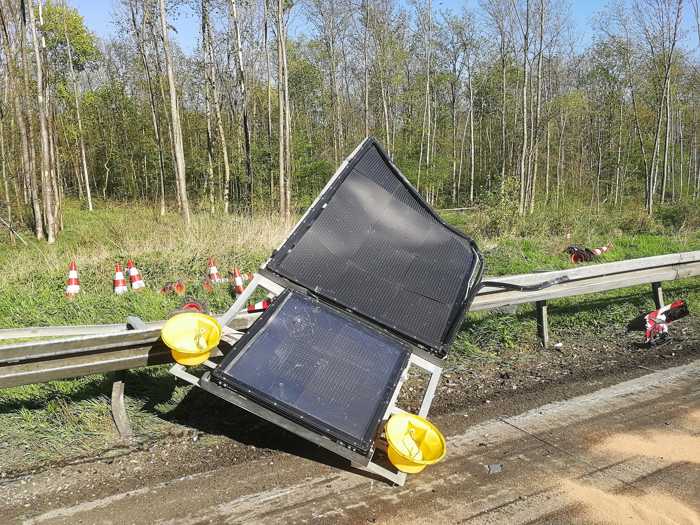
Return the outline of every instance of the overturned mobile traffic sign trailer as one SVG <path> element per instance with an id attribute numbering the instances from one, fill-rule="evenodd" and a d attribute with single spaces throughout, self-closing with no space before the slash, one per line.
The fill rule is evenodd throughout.
<path id="1" fill-rule="evenodd" d="M 355 466 L 383 476 L 402 485 L 406 475 L 372 462 L 375 450 L 386 446 L 382 436 L 385 421 L 399 409 L 394 405 L 411 364 L 426 369 L 431 375 L 419 413 L 426 417 L 441 375 L 441 362 L 480 284 L 484 262 L 473 240 L 444 223 L 392 163 L 375 140 L 368 138 L 347 158 L 280 248 L 276 250 L 224 317 L 224 324 L 241 309 L 258 285 L 278 295 L 270 307 L 232 347 L 219 363 L 206 363 L 212 369 L 200 378 L 187 373 L 181 365 L 175 365 L 171 372 L 220 397 L 350 460 Z"/>

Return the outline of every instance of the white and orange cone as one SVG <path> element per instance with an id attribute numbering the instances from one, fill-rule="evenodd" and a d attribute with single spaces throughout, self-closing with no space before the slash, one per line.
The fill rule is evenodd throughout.
<path id="1" fill-rule="evenodd" d="M 209 256 L 208 263 L 208 277 L 212 284 L 219 284 L 225 281 L 220 275 L 217 267 L 213 258 Z"/>
<path id="2" fill-rule="evenodd" d="M 234 290 L 237 295 L 243 294 L 244 289 L 244 285 L 240 270 L 238 268 L 234 268 Z"/>
<path id="3" fill-rule="evenodd" d="M 69 267 L 69 271 L 68 278 L 65 290 L 65 296 L 69 299 L 73 299 L 80 291 L 80 282 L 75 261 L 71 261 Z"/>
<path id="4" fill-rule="evenodd" d="M 134 266 L 133 260 L 129 259 L 127 263 L 127 272 L 129 276 L 129 280 L 133 291 L 137 292 L 141 291 L 145 288 L 145 284 L 138 269 Z"/>
<path id="5" fill-rule="evenodd" d="M 113 285 L 114 293 L 119 295 L 126 293 L 128 289 L 122 268 L 120 264 L 116 262 L 115 269 L 115 273 L 113 281 Z"/>

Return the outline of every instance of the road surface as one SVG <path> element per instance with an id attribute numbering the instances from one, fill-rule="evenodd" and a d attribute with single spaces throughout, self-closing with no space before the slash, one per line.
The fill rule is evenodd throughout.
<path id="1" fill-rule="evenodd" d="M 664 523 L 700 524 L 700 360 L 653 373 L 568 400 L 551 403 L 513 417 L 495 418 L 474 426 L 462 412 L 435 420 L 447 437 L 448 454 L 444 461 L 408 479 L 405 487 L 392 487 L 356 472 L 330 465 L 334 460 L 320 453 L 311 458 L 282 454 L 173 479 L 164 480 L 122 490 L 117 482 L 109 494 L 85 495 L 67 505 L 61 498 L 42 498 L 42 481 L 29 488 L 16 486 L 21 481 L 2 487 L 6 494 L 26 494 L 23 498 L 11 497 L 12 505 L 0 505 L 0 521 L 12 523 L 120 523 L 187 524 L 214 523 L 471 523 L 475 524 Z"/>

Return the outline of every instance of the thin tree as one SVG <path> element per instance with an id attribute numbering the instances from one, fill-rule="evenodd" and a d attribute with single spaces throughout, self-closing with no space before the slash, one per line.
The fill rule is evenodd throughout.
<path id="1" fill-rule="evenodd" d="M 57 229 L 54 212 L 54 197 L 51 172 L 52 171 L 48 117 L 47 88 L 44 76 L 44 66 L 40 40 L 34 12 L 34 2 L 32 1 L 28 7 L 30 24 L 34 54 L 36 75 L 36 85 L 38 112 L 40 129 L 41 155 L 41 181 L 43 212 L 47 242 L 54 243 L 56 239 Z M 39 16 L 41 16 L 41 3 L 38 4 Z"/>
<path id="2" fill-rule="evenodd" d="M 161 28 L 161 35 L 166 65 L 169 89 L 172 132 L 175 152 L 176 176 L 179 183 L 179 191 L 181 207 L 181 212 L 186 225 L 190 225 L 190 215 L 189 204 L 186 185 L 186 169 L 179 110 L 178 106 L 177 89 L 174 76 L 174 72 L 168 34 L 168 29 L 165 6 L 165 0 L 159 0 Z"/>
<path id="3" fill-rule="evenodd" d="M 64 4 L 63 13 L 63 23 L 64 33 L 68 58 L 69 73 L 73 90 L 74 99 L 76 110 L 76 121 L 78 129 L 78 138 L 80 153 L 80 158 L 85 187 L 85 193 L 89 211 L 93 211 L 93 206 L 90 181 L 88 170 L 85 144 L 81 112 L 80 96 L 78 84 L 74 69 L 71 43 L 67 23 L 67 5 Z"/>
<path id="4" fill-rule="evenodd" d="M 242 127 L 244 143 L 245 163 L 248 206 L 248 210 L 252 212 L 253 200 L 253 166 L 251 148 L 251 139 L 246 86 L 243 51 L 237 11 L 236 0 L 229 0 L 230 10 L 230 17 L 234 32 L 236 48 L 235 53 L 235 59 L 237 70 L 237 79 L 240 92 L 242 117 Z"/>
<path id="5" fill-rule="evenodd" d="M 145 46 L 143 35 L 143 27 L 147 25 L 148 8 L 145 4 L 143 8 L 143 17 L 141 27 L 137 24 L 135 0 L 129 0 L 130 17 L 136 43 L 137 50 L 140 57 L 146 76 L 152 124 L 158 152 L 160 215 L 163 216 L 166 210 L 165 201 L 165 188 L 164 184 L 165 174 L 165 168 L 161 129 L 157 111 L 156 99 L 150 65 L 146 55 Z"/>

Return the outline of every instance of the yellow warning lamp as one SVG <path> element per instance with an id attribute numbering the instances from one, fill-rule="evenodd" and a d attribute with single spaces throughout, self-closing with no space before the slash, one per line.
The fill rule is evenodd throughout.
<path id="1" fill-rule="evenodd" d="M 202 363 L 208 359 L 212 349 L 217 346 L 221 338 L 222 328 L 216 319 L 205 314 L 193 312 L 184 312 L 171 317 L 164 325 L 161 331 L 161 337 L 163 341 L 171 350 L 171 354 L 177 363 L 187 366 L 194 366 Z"/>

